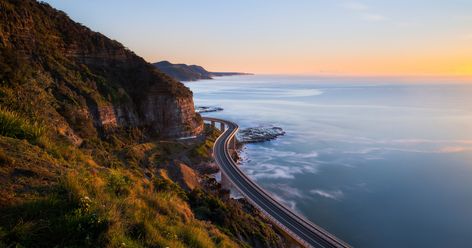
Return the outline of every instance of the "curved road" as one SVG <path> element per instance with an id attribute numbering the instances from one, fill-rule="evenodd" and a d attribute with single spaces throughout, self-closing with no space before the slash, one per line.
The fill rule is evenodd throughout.
<path id="1" fill-rule="evenodd" d="M 229 145 L 233 140 L 239 128 L 237 124 L 224 120 L 215 118 L 205 117 L 204 120 L 222 123 L 227 127 L 217 139 L 213 148 L 215 159 L 222 172 L 230 181 L 245 197 L 251 203 L 265 214 L 269 219 L 302 245 L 308 247 L 331 247 L 342 248 L 350 246 L 325 230 L 296 214 L 278 202 L 269 194 L 255 183 L 243 173 L 231 157 L 229 150 Z"/>

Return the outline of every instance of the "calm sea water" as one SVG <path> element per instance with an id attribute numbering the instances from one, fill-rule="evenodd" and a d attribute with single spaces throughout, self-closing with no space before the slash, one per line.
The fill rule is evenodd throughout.
<path id="1" fill-rule="evenodd" d="M 472 85 L 464 85 L 447 82 L 412 83 L 391 79 L 364 79 L 264 76 L 238 76 L 186 83 L 194 93 L 196 105 L 219 106 L 225 108 L 223 112 L 205 114 L 235 121 L 243 128 L 247 127 L 276 125 L 281 127 L 287 132 L 285 136 L 270 142 L 247 145 L 243 153 L 244 161 L 242 167 L 247 174 L 284 203 L 314 222 L 356 247 L 472 247 Z"/>

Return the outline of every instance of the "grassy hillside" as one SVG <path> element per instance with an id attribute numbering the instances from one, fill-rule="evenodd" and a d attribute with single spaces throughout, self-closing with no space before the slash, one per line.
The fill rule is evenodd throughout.
<path id="1" fill-rule="evenodd" d="M 148 141 L 144 143 L 135 143 L 119 139 L 112 142 L 99 142 L 96 146 L 100 148 L 66 146 L 58 143 L 49 143 L 45 146 L 34 139 L 30 140 L 4 136 L 0 136 L 0 197 L 2 201 L 0 207 L 0 246 L 41 247 L 82 247 L 86 246 L 121 247 L 280 247 L 282 243 L 279 237 L 258 213 L 243 211 L 243 205 L 235 200 L 230 200 L 214 181 L 202 176 L 202 182 L 191 189 L 183 190 L 181 186 L 173 182 L 182 179 L 173 175 L 176 168 L 168 165 L 176 162 L 175 153 L 183 151 L 177 158 L 193 162 L 209 159 L 210 151 L 207 147 L 212 145 L 216 131 L 208 130 L 207 139 L 196 143 L 183 143 L 163 141 Z M 43 134 L 39 139 L 48 139 Z"/>

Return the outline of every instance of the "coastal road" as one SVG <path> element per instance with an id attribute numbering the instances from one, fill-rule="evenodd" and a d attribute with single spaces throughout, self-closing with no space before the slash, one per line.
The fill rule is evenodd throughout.
<path id="1" fill-rule="evenodd" d="M 213 149 L 215 159 L 223 174 L 239 191 L 249 202 L 261 211 L 275 224 L 303 246 L 320 248 L 331 247 L 341 248 L 350 247 L 349 245 L 323 229 L 295 213 L 280 203 L 243 173 L 231 156 L 229 149 L 230 144 L 234 142 L 235 136 L 239 129 L 238 125 L 232 122 L 216 118 L 204 117 L 204 120 L 221 123 L 226 127 L 222 134 L 216 139 Z"/>

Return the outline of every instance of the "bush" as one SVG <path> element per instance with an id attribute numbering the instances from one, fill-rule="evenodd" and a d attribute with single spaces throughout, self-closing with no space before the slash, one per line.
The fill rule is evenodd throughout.
<path id="1" fill-rule="evenodd" d="M 132 182 L 128 176 L 123 175 L 117 170 L 112 170 L 109 176 L 108 177 L 108 183 L 107 185 L 110 191 L 114 193 L 117 196 L 127 196 L 130 192 L 130 187 L 132 184 Z"/>
<path id="2" fill-rule="evenodd" d="M 218 198 L 199 189 L 196 189 L 189 193 L 189 197 L 190 203 L 197 218 L 203 220 L 209 220 L 216 224 L 220 226 L 224 226 L 226 222 L 230 219 L 228 217 L 230 212 L 227 206 Z"/>
<path id="3" fill-rule="evenodd" d="M 174 193 L 182 199 L 185 200 L 188 200 L 186 192 L 177 184 L 167 179 L 163 178 L 157 178 L 153 180 L 153 183 L 156 191 L 159 192 L 170 192 Z"/>
<path id="4" fill-rule="evenodd" d="M 33 143 L 36 143 L 44 135 L 46 130 L 45 127 L 37 122 L 32 122 L 25 118 L 21 116 L 17 113 L 10 110 L 4 108 L 0 108 L 0 135 L 20 139 L 25 139 Z"/>
<path id="5" fill-rule="evenodd" d="M 28 247 L 94 247 L 101 246 L 104 240 L 100 238 L 105 235 L 109 226 L 108 222 L 89 209 L 88 205 L 81 202 L 67 201 L 65 195 L 57 194 L 44 199 L 38 199 L 14 206 L 0 209 L 3 215 L 0 219 L 0 247 Z"/>
<path id="6" fill-rule="evenodd" d="M 209 237 L 208 233 L 203 230 L 201 229 L 203 228 L 199 228 L 192 226 L 187 225 L 180 228 L 179 233 L 180 238 L 190 247 L 201 248 L 208 248 L 215 247 L 213 240 Z"/>

